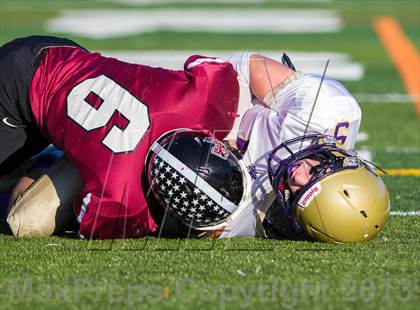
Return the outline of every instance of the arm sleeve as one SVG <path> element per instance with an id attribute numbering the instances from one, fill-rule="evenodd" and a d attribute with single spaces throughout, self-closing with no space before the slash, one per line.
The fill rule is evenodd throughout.
<path id="1" fill-rule="evenodd" d="M 239 117 L 235 121 L 234 125 L 231 131 L 227 137 L 228 140 L 232 139 L 236 139 L 242 118 L 246 111 L 253 106 L 253 97 L 250 85 L 249 58 L 254 52 L 242 52 L 233 54 L 229 59 L 229 61 L 233 66 L 237 73 L 237 77 L 239 86 L 239 94 L 238 111 Z"/>
<path id="2" fill-rule="evenodd" d="M 240 52 L 233 54 L 229 59 L 229 61 L 233 66 L 238 75 L 238 79 L 239 77 L 243 82 L 247 84 L 249 89 L 250 81 L 249 60 L 251 55 L 256 54 L 253 52 Z"/>

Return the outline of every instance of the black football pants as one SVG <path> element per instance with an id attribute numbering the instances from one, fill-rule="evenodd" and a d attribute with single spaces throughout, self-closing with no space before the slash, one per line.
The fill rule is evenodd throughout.
<path id="1" fill-rule="evenodd" d="M 0 47 L 0 176 L 9 173 L 19 166 L 24 160 L 36 154 L 50 144 L 37 127 L 34 121 L 30 105 L 30 85 L 34 74 L 42 58 L 43 53 L 49 46 L 76 46 L 82 48 L 77 44 L 70 40 L 62 38 L 42 36 L 33 36 L 29 37 L 16 39 Z"/>

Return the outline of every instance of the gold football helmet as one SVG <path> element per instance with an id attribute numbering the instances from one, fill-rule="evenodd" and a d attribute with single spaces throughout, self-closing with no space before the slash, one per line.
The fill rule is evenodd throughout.
<path id="1" fill-rule="evenodd" d="M 310 136 L 298 138 L 287 141 L 274 149 L 269 158 L 269 176 L 276 194 L 276 202 L 267 213 L 265 224 L 267 235 L 295 236 L 304 231 L 311 237 L 320 241 L 340 243 L 347 242 L 364 242 L 373 239 L 386 224 L 390 208 L 389 194 L 382 180 L 373 170 L 371 164 L 359 158 L 354 151 L 338 147 L 333 137 L 321 135 L 310 135 Z M 307 158 L 316 160 L 320 164 L 313 167 L 310 172 L 311 178 L 307 184 L 294 193 L 288 189 L 287 182 L 290 172 L 290 167 Z"/>

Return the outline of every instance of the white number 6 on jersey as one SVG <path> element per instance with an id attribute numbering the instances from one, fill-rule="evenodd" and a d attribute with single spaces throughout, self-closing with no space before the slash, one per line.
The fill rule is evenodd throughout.
<path id="1" fill-rule="evenodd" d="M 147 106 L 138 100 L 122 87 L 106 76 L 102 75 L 98 77 L 85 80 L 73 88 L 67 98 L 67 112 L 70 117 L 83 128 L 89 131 L 106 126 L 115 111 L 119 112 L 130 122 L 125 129 L 121 129 L 114 125 L 101 142 L 105 145 L 114 153 L 129 152 L 134 150 L 147 130 L 150 124 Z M 98 109 L 95 108 L 85 101 L 91 92 L 100 97 L 103 101 Z"/>

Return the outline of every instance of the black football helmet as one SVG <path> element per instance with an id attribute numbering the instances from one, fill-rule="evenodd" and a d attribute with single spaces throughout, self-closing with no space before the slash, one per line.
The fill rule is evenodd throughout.
<path id="1" fill-rule="evenodd" d="M 151 190 L 159 202 L 177 222 L 197 231 L 213 231 L 226 225 L 231 216 L 238 208 L 244 198 L 248 184 L 246 171 L 240 159 L 240 155 L 227 144 L 203 132 L 184 129 L 179 129 L 170 132 L 159 138 L 151 147 L 147 156 L 146 171 Z"/>

